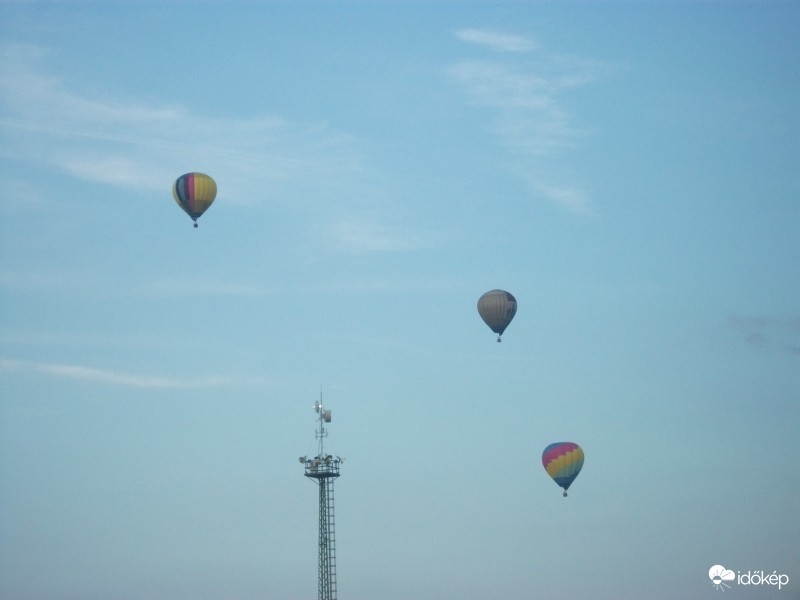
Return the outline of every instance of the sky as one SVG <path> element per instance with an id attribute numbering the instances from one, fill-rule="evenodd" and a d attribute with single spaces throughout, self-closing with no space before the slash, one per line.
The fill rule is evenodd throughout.
<path id="1" fill-rule="evenodd" d="M 725 598 L 800 598 L 800 440 L 800 4 L 789 2 L 166 2 L 0 2 L 0 597 L 11 600 L 137 600 L 309 599 L 317 597 L 317 491 L 297 457 L 317 452 L 315 400 L 333 411 L 324 449 L 345 459 L 335 489 L 338 592 L 341 600 L 717 598 L 708 570 L 718 564 L 738 574 Z M 190 170 L 209 173 L 218 184 L 218 196 L 196 228 L 171 198 L 172 181 Z M 579 443 L 587 459 L 567 498 L 542 468 L 541 451 L 557 440 Z M 475 309 L 480 294 L 497 287 L 515 294 L 519 310 L 499 345 Z M 759 571 L 788 577 L 786 586 L 744 584 L 740 574 Z"/>

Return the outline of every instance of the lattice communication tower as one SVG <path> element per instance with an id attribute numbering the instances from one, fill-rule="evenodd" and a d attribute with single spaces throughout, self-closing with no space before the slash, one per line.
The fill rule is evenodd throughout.
<path id="1" fill-rule="evenodd" d="M 339 468 L 344 459 L 324 453 L 324 439 L 328 435 L 324 425 L 331 422 L 331 411 L 325 409 L 321 400 L 314 403 L 314 409 L 319 415 L 317 420 L 319 424 L 316 434 L 318 442 L 318 452 L 316 457 L 310 458 L 303 456 L 298 459 L 305 467 L 305 476 L 317 484 L 319 491 L 319 532 L 318 555 L 318 600 L 337 600 L 336 567 L 335 536 L 334 482 L 339 476 Z"/>

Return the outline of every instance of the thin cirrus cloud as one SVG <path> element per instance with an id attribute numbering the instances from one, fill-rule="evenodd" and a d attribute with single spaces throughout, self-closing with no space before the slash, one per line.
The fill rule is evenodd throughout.
<path id="1" fill-rule="evenodd" d="M 359 217 L 355 216 L 337 220 L 331 224 L 328 233 L 331 244 L 339 250 L 347 253 L 354 254 L 369 252 L 387 252 L 410 251 L 424 248 L 436 244 L 443 237 L 427 232 L 414 232 L 405 227 L 387 225 L 373 217 Z"/>
<path id="2" fill-rule="evenodd" d="M 16 360 L 2 358 L 0 362 L 0 369 L 7 372 L 16 371 L 40 374 L 59 378 L 82 381 L 96 384 L 115 385 L 127 387 L 159 389 L 191 389 L 223 386 L 232 384 L 233 380 L 224 377 L 208 376 L 185 379 L 134 374 L 77 365 Z"/>
<path id="3" fill-rule="evenodd" d="M 500 33 L 495 31 L 483 29 L 467 29 L 456 30 L 455 35 L 459 40 L 470 43 L 477 44 L 498 52 L 528 52 L 536 49 L 537 45 L 532 39 L 517 35 Z"/>
<path id="4" fill-rule="evenodd" d="M 87 182 L 164 193 L 178 174 L 191 170 L 210 171 L 220 185 L 220 194 L 227 201 L 245 204 L 264 202 L 291 205 L 317 203 L 316 220 L 326 220 L 330 197 L 349 198 L 371 179 L 365 169 L 362 148 L 358 139 L 323 123 L 303 123 L 275 115 L 247 118 L 196 115 L 185 106 L 150 105 L 134 99 L 98 97 L 87 93 L 47 70 L 48 50 L 32 46 L 8 44 L 0 47 L 0 138 L 5 154 Z M 348 227 L 336 221 L 327 224 L 324 238 L 331 243 L 331 248 L 351 252 L 402 251 L 430 243 L 418 235 L 411 236 L 377 216 L 369 228 Z M 35 190 L 29 190 L 17 201 L 25 203 L 36 197 Z M 1 186 L 25 191 L 20 181 L 13 186 L 6 182 Z M 337 207 L 347 213 L 349 207 L 338 200 Z M 253 194 L 253 181 L 257 181 L 260 194 Z M 14 201 L 5 197 L 6 205 Z"/>
<path id="5" fill-rule="evenodd" d="M 205 277 L 199 278 L 175 278 L 154 280 L 143 286 L 142 291 L 146 294 L 166 297 L 187 295 L 191 296 L 256 298 L 268 295 L 271 291 L 256 284 L 240 282 L 226 281 Z"/>
<path id="6" fill-rule="evenodd" d="M 157 279 L 138 283 L 128 280 L 129 286 L 126 290 L 150 297 L 171 297 L 188 296 L 253 298 L 266 296 L 276 291 L 252 282 L 226 280 L 209 276 L 197 277 L 179 277 Z M 0 270 L 0 288 L 16 293 L 48 294 L 52 293 L 67 294 L 74 297 L 93 297 L 114 296 L 119 293 L 117 289 L 112 289 L 106 284 L 90 285 L 84 272 L 67 273 L 62 270 L 46 270 L 40 269 L 35 271 L 25 270 Z"/>
<path id="7" fill-rule="evenodd" d="M 560 159 L 585 139 L 585 130 L 577 125 L 577 118 L 568 110 L 562 99 L 563 95 L 596 81 L 609 67 L 596 61 L 564 58 L 541 52 L 537 44 L 529 38 L 481 29 L 463 29 L 454 33 L 460 41 L 507 54 L 481 60 L 467 60 L 454 63 L 448 70 L 449 79 L 463 90 L 473 105 L 490 110 L 490 118 L 487 129 L 508 152 L 509 169 L 525 181 L 534 195 L 542 197 L 574 214 L 583 215 L 591 214 L 593 209 L 588 192 L 554 178 L 553 160 Z"/>
<path id="8" fill-rule="evenodd" d="M 276 116 L 244 118 L 207 117 L 195 114 L 184 106 L 148 104 L 134 99 L 120 99 L 90 95 L 49 72 L 46 67 L 49 51 L 34 46 L 8 44 L 0 48 L 0 106 L 4 115 L 0 120 L 0 130 L 6 155 L 41 164 L 83 180 L 120 186 L 159 190 L 178 173 L 190 170 L 192 165 L 213 165 L 215 174 L 225 178 L 230 198 L 250 198 L 246 191 L 255 177 L 262 187 L 283 186 L 288 182 L 309 180 L 309 173 L 324 175 L 324 181 L 337 181 L 359 171 L 359 156 L 352 137 L 319 123 L 300 123 Z"/>

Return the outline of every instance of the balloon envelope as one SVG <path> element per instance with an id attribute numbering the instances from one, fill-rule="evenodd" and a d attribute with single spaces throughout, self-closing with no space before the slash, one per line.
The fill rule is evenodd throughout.
<path id="1" fill-rule="evenodd" d="M 173 196 L 177 204 L 190 216 L 197 226 L 196 221 L 210 206 L 216 197 L 217 189 L 215 181 L 209 176 L 202 173 L 192 172 L 181 176 L 173 183 Z"/>
<path id="2" fill-rule="evenodd" d="M 564 496 L 567 496 L 567 490 L 580 472 L 584 462 L 584 454 L 579 445 L 571 442 L 560 442 L 548 445 L 544 450 L 542 456 L 542 462 L 546 471 L 557 484 L 564 489 Z"/>
<path id="3" fill-rule="evenodd" d="M 485 293 L 480 298 L 477 305 L 479 314 L 483 320 L 492 331 L 498 334 L 498 341 L 500 341 L 500 337 L 514 317 L 517 309 L 517 302 L 512 294 L 503 290 L 496 289 Z"/>

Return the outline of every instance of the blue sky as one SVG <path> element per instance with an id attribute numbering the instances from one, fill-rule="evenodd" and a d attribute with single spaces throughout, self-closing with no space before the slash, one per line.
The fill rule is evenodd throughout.
<path id="1" fill-rule="evenodd" d="M 3 2 L 0 10 L 0 595 L 14 600 L 315 598 L 317 489 L 305 480 L 297 456 L 315 453 L 313 402 L 320 396 L 334 413 L 326 448 L 346 459 L 336 490 L 339 597 L 354 600 L 520 598 L 705 598 L 717 595 L 707 575 L 711 565 L 788 574 L 792 581 L 784 590 L 738 586 L 736 598 L 800 598 L 800 523 L 797 518 L 800 397 L 800 9 L 796 3 L 246 2 Z M 218 199 L 195 228 L 170 197 L 172 181 L 186 171 L 206 171 L 218 181 Z M 555 440 L 581 443 L 587 460 L 567 499 L 541 468 L 541 450 Z M 500 345 L 476 313 L 478 296 L 495 287 L 513 292 L 520 306 Z"/>

